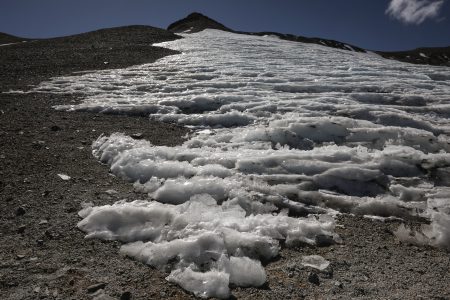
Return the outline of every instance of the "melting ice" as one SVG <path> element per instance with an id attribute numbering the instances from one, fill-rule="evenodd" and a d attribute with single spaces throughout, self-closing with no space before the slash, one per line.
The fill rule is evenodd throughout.
<path id="1" fill-rule="evenodd" d="M 280 240 L 289 245 L 300 243 L 314 244 L 318 241 L 339 242 L 339 237 L 333 233 L 333 214 L 340 212 L 382 217 L 429 218 L 432 224 L 413 234 L 403 226 L 396 234 L 404 240 L 450 248 L 450 158 L 449 154 L 450 73 L 447 67 L 416 66 L 383 59 L 376 55 L 333 49 L 316 45 L 284 41 L 271 37 L 258 37 L 207 30 L 159 45 L 183 52 L 151 64 L 116 70 L 99 71 L 78 76 L 60 77 L 41 84 L 35 91 L 58 93 L 84 92 L 86 97 L 81 104 L 57 106 L 61 110 L 78 110 L 116 114 L 147 115 L 152 119 L 192 127 L 194 133 L 182 146 L 161 147 L 117 133 L 110 136 L 102 136 L 93 143 L 93 153 L 102 162 L 110 166 L 112 173 L 133 183 L 136 189 L 149 195 L 149 199 L 83 209 L 79 226 L 90 238 L 115 239 L 125 242 L 121 252 L 148 264 L 171 272 L 167 279 L 202 297 L 229 297 L 229 283 L 242 286 L 260 286 L 267 280 L 262 264 L 277 256 Z"/>

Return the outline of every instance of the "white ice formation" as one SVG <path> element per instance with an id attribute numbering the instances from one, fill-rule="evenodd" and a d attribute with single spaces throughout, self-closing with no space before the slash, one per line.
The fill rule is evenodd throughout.
<path id="1" fill-rule="evenodd" d="M 303 256 L 302 259 L 301 264 L 304 266 L 311 267 L 317 269 L 321 271 L 325 270 L 330 264 L 330 262 L 324 259 L 322 256 L 318 255 L 311 255 L 307 256 Z"/>
<path id="2" fill-rule="evenodd" d="M 450 248 L 450 159 L 449 151 L 450 113 L 450 68 L 413 65 L 387 60 L 370 53 L 359 53 L 265 37 L 241 35 L 212 30 L 205 31 L 159 45 L 177 50 L 183 54 L 166 57 L 154 63 L 125 69 L 99 71 L 76 76 L 60 77 L 41 84 L 34 91 L 57 93 L 85 92 L 86 97 L 81 104 L 60 106 L 56 109 L 148 116 L 153 120 L 172 122 L 193 128 L 194 133 L 183 145 L 175 147 L 156 146 L 118 133 L 100 137 L 93 145 L 94 155 L 102 162 L 110 166 L 112 173 L 134 183 L 136 189 L 149 194 L 151 201 L 120 202 L 110 206 L 84 208 L 79 226 L 90 237 L 123 240 L 122 253 L 154 266 L 173 271 L 167 278 L 202 297 L 228 297 L 228 283 L 244 286 L 264 284 L 265 274 L 260 262 L 269 260 L 278 254 L 279 242 L 315 244 L 318 239 L 339 240 L 333 233 L 333 213 L 342 212 L 383 217 L 428 218 L 432 225 L 414 238 L 406 228 L 399 229 L 399 237 Z"/>

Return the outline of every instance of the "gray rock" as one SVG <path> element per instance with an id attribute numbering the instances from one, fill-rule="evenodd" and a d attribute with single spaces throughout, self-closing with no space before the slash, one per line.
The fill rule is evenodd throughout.
<path id="1" fill-rule="evenodd" d="M 104 288 L 106 285 L 106 283 L 96 283 L 98 284 L 94 284 L 87 287 L 87 292 L 90 293 L 94 293 L 99 290 Z"/>
<path id="2" fill-rule="evenodd" d="M 137 139 L 138 140 L 143 139 L 144 135 L 141 133 L 133 133 L 135 134 L 131 134 L 131 136 L 133 139 Z"/>
<path id="3" fill-rule="evenodd" d="M 25 232 L 26 226 L 24 225 L 20 225 L 17 230 L 18 233 L 21 234 Z"/>
<path id="4" fill-rule="evenodd" d="M 334 286 L 335 286 L 339 288 L 343 288 L 343 286 L 342 282 L 338 281 L 334 281 Z"/>
<path id="5" fill-rule="evenodd" d="M 132 295 L 131 292 L 127 291 L 125 293 L 124 291 L 120 297 L 120 300 L 130 300 L 132 299 Z"/>
<path id="6" fill-rule="evenodd" d="M 308 281 L 313 284 L 318 285 L 320 284 L 320 280 L 317 274 L 313 272 L 310 272 L 308 275 Z"/>
<path id="7" fill-rule="evenodd" d="M 326 235 L 317 235 L 315 239 L 316 245 L 319 247 L 325 247 L 333 245 L 335 243 L 332 236 Z"/>
<path id="8" fill-rule="evenodd" d="M 24 215 L 26 211 L 25 210 L 23 207 L 18 207 L 15 212 L 16 216 L 20 216 Z"/>

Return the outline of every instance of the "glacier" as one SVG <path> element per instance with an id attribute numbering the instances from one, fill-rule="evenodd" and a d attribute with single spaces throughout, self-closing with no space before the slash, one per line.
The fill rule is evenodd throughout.
<path id="1" fill-rule="evenodd" d="M 430 221 L 418 232 L 401 225 L 395 234 L 403 241 L 450 248 L 450 119 L 450 70 L 446 67 L 412 65 L 384 59 L 373 53 L 361 53 L 281 40 L 272 36 L 258 37 L 212 30 L 197 33 L 184 35 L 183 39 L 157 44 L 181 52 L 149 64 L 114 70 L 95 71 L 84 74 L 54 78 L 37 86 L 32 92 L 64 94 L 82 92 L 85 96 L 81 103 L 54 107 L 59 110 L 147 116 L 152 120 L 175 123 L 192 128 L 192 133 L 182 145 L 173 147 L 159 146 L 118 133 L 100 137 L 92 143 L 93 155 L 109 167 L 112 173 L 130 182 L 145 198 L 96 207 L 86 207 L 79 213 L 82 219 L 78 225 L 90 238 L 123 241 L 121 253 L 171 273 L 167 278 L 200 297 L 227 298 L 230 294 L 229 285 L 260 286 L 267 280 L 263 265 L 278 255 L 281 241 L 287 245 L 331 243 L 342 242 L 334 232 L 336 214 L 346 213 L 384 218 L 424 218 Z"/>

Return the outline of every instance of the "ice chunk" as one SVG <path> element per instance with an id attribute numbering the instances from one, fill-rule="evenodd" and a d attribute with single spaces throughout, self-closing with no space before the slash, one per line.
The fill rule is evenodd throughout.
<path id="1" fill-rule="evenodd" d="M 195 294 L 196 297 L 207 298 L 213 297 L 221 299 L 225 299 L 230 296 L 229 283 L 229 274 L 217 271 L 199 272 L 194 271 L 190 268 L 185 268 L 187 269 L 173 271 L 166 279 L 171 282 L 178 284 L 185 289 Z"/>
<path id="2" fill-rule="evenodd" d="M 65 174 L 58 174 L 56 175 L 62 179 L 62 180 L 67 181 L 71 179 L 71 177 Z"/>
<path id="3" fill-rule="evenodd" d="M 323 271 L 321 270 L 325 270 L 330 264 L 330 262 L 324 259 L 322 256 L 318 255 L 311 255 L 309 256 L 303 256 L 302 259 L 301 264 L 304 266 L 306 266 L 314 268 Z"/>
<path id="4" fill-rule="evenodd" d="M 266 281 L 266 274 L 264 269 L 260 262 L 246 257 L 237 257 L 233 256 L 228 259 L 224 254 L 220 259 L 217 264 L 219 269 L 223 269 L 230 274 L 230 283 L 240 286 L 246 287 L 251 286 L 255 286 L 257 287 L 263 285 Z"/>
<path id="5" fill-rule="evenodd" d="M 437 212 L 432 213 L 431 221 L 432 221 L 430 225 L 422 225 L 422 227 L 419 231 L 408 228 L 403 224 L 400 225 L 394 233 L 399 240 L 410 243 L 414 244 L 425 245 L 430 245 L 445 248 L 450 250 L 450 218 L 448 214 Z"/>

